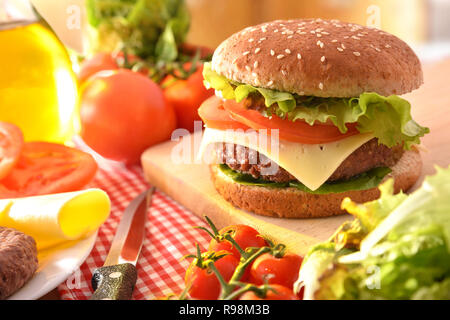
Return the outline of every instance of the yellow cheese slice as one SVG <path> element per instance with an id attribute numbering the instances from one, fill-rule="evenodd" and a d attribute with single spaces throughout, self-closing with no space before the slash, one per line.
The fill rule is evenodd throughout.
<path id="1" fill-rule="evenodd" d="M 60 244 L 65 241 L 76 240 L 86 237 L 94 232 L 102 225 L 109 215 L 110 211 L 110 200 L 107 194 L 103 191 L 99 189 L 90 189 L 81 191 L 23 198 L 0 200 L 0 226 L 13 228 L 29 235 L 35 239 L 38 250 L 45 249 Z"/>
<path id="2" fill-rule="evenodd" d="M 250 130 L 245 131 L 241 130 L 221 130 L 206 128 L 202 140 L 198 155 L 206 162 L 210 162 L 212 158 L 208 155 L 209 146 L 215 143 L 227 143 L 241 145 L 257 151 L 276 163 L 290 173 L 298 180 L 313 191 L 319 188 L 322 184 L 326 182 L 343 161 L 353 152 L 365 143 L 373 138 L 373 134 L 359 134 L 334 142 L 322 144 L 304 144 L 276 139 L 276 137 L 272 139 L 263 133 Z M 261 174 L 271 174 L 269 168 L 266 172 Z"/>

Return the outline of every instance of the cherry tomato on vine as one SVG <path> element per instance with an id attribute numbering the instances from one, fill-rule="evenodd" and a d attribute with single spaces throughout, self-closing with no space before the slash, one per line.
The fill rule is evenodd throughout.
<path id="1" fill-rule="evenodd" d="M 250 282 L 260 285 L 264 283 L 266 277 L 269 284 L 278 284 L 289 288 L 293 288 L 294 283 L 298 278 L 299 270 L 303 260 L 301 256 L 295 254 L 289 253 L 284 254 L 282 257 L 277 257 L 268 252 L 260 256 L 255 260 L 250 269 Z"/>
<path id="2" fill-rule="evenodd" d="M 219 298 L 221 290 L 221 286 L 214 271 L 209 267 L 201 267 L 197 265 L 198 259 L 194 259 L 188 268 L 185 275 L 185 284 L 188 289 L 188 293 L 191 298 L 203 300 L 215 300 Z M 226 282 L 230 280 L 235 270 L 239 263 L 238 259 L 232 255 L 228 254 L 220 258 L 213 263 Z M 208 252 L 204 252 L 201 257 L 205 257 L 211 253 Z"/>
<path id="3" fill-rule="evenodd" d="M 293 292 L 293 290 L 284 286 L 276 284 L 270 286 L 273 289 L 268 289 L 265 296 L 264 297 L 260 296 L 259 297 L 256 293 L 252 291 L 248 291 L 241 295 L 242 296 L 238 299 L 241 300 L 299 300 L 298 296 Z"/>
<path id="4" fill-rule="evenodd" d="M 267 244 L 263 237 L 259 234 L 257 230 L 249 226 L 245 225 L 234 225 L 223 228 L 219 232 L 220 235 L 224 235 L 225 233 L 229 233 L 234 240 L 239 246 L 243 250 L 250 247 L 260 247 L 267 246 Z M 230 252 L 238 259 L 241 257 L 240 253 L 236 247 L 232 243 L 227 240 L 218 241 L 215 239 L 211 239 L 208 250 L 212 251 L 216 251 L 224 250 Z"/>

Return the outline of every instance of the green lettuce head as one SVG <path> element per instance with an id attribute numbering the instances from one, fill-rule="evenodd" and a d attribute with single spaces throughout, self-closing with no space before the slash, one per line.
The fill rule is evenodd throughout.
<path id="1" fill-rule="evenodd" d="M 394 195 L 391 180 L 381 186 L 381 198 L 359 205 L 348 199 L 343 202 L 342 206 L 355 217 L 354 221 L 345 223 L 328 241 L 311 248 L 302 265 L 296 289 L 305 288 L 305 297 L 311 299 L 450 299 L 450 168 L 444 169 L 437 168 L 437 174 L 426 178 L 421 188 L 408 196 L 402 193 Z"/>

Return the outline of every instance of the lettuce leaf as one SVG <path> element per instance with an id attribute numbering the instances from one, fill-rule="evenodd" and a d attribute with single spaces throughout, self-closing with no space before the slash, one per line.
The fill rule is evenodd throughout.
<path id="1" fill-rule="evenodd" d="M 405 149 L 410 149 L 412 145 L 420 143 L 420 138 L 429 132 L 428 128 L 420 126 L 411 117 L 411 108 L 409 102 L 397 96 L 393 95 L 386 97 L 373 93 L 362 93 L 359 97 L 349 98 L 324 98 L 298 95 L 274 90 L 255 87 L 247 84 L 241 84 L 220 75 L 211 69 L 211 64 L 206 62 L 203 73 L 205 86 L 219 91 L 224 99 L 233 99 L 239 103 L 253 93 L 260 94 L 264 99 L 267 109 L 265 114 L 269 116 L 274 113 L 281 117 L 293 121 L 302 120 L 311 125 L 318 122 L 323 123 L 330 121 L 343 133 L 348 132 L 347 124 L 355 123 L 361 133 L 372 132 L 381 144 L 391 147 L 402 143 Z"/>
<path id="2" fill-rule="evenodd" d="M 313 191 L 298 181 L 294 181 L 282 183 L 273 182 L 261 179 L 255 179 L 250 174 L 246 174 L 235 171 L 224 164 L 220 164 L 220 169 L 223 173 L 239 184 L 275 188 L 281 188 L 292 187 L 302 191 L 314 194 L 321 194 L 340 193 L 355 190 L 365 190 L 377 187 L 386 175 L 391 172 L 391 169 L 384 167 L 375 168 L 359 175 L 354 178 L 349 180 L 325 183 L 317 189 Z"/>
<path id="3" fill-rule="evenodd" d="M 402 193 L 394 195 L 392 191 L 392 181 L 382 185 L 380 199 L 362 204 L 358 204 L 346 199 L 342 206 L 356 217 L 352 224 L 346 222 L 328 242 L 316 247 L 324 253 L 315 251 L 313 255 L 309 253 L 301 269 L 310 270 L 312 265 L 322 264 L 319 273 L 307 273 L 301 271 L 296 287 L 316 283 L 312 289 L 304 289 L 309 292 L 309 298 L 320 299 L 450 299 L 450 167 L 446 169 L 437 168 L 437 174 L 426 178 L 423 186 L 408 196 Z M 352 237 L 360 237 L 360 247 L 356 246 L 352 247 L 353 252 L 349 253 L 348 248 L 339 244 L 339 240 L 351 233 Z M 330 245 L 334 244 L 334 256 L 330 256 Z M 327 260 L 314 258 L 327 255 Z M 364 249 L 364 245 L 367 241 L 371 244 Z M 307 279 L 311 275 L 315 279 Z"/>
<path id="4" fill-rule="evenodd" d="M 179 45 L 185 40 L 190 26 L 190 17 L 185 0 L 86 0 L 86 9 L 90 32 L 90 50 L 94 52 L 123 50 L 129 53 L 154 62 L 172 62 L 177 58 Z"/>

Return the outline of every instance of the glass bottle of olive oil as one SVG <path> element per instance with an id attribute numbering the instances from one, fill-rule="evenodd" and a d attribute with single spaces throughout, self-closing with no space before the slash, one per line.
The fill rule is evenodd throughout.
<path id="1" fill-rule="evenodd" d="M 14 7 L 14 1 L 0 0 L 0 120 L 14 123 L 22 129 L 26 141 L 48 141 L 64 143 L 70 140 L 74 132 L 74 119 L 76 115 L 77 91 L 77 83 L 72 68 L 71 62 L 67 52 L 54 33 L 39 23 L 35 17 L 31 18 L 18 15 Z M 3 3 L 3 13 L 1 7 Z"/>

